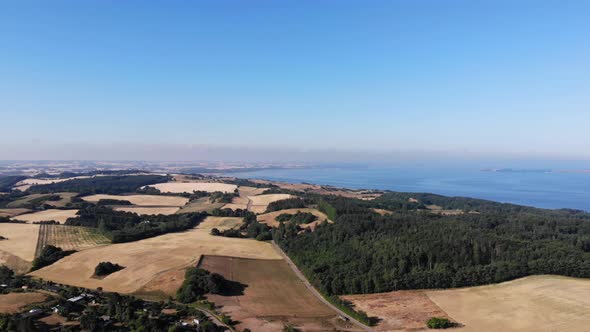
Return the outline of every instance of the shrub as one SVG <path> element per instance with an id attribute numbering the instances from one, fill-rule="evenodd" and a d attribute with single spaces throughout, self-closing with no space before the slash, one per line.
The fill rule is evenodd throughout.
<path id="1" fill-rule="evenodd" d="M 109 262 L 101 262 L 96 266 L 94 275 L 99 277 L 109 275 L 113 273 L 123 269 L 125 267 Z"/>
<path id="2" fill-rule="evenodd" d="M 454 325 L 450 320 L 446 318 L 432 317 L 426 323 L 429 328 L 434 329 L 444 329 L 449 328 L 454 326 Z"/>

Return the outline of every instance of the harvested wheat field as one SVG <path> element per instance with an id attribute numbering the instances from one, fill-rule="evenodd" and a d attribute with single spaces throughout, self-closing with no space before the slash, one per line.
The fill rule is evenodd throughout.
<path id="1" fill-rule="evenodd" d="M 47 300 L 47 295 L 41 293 L 33 292 L 29 292 L 25 293 L 18 293 L 0 294 L 0 313 L 9 314 L 19 313 L 25 309 L 30 305 L 37 303 L 41 303 Z"/>
<path id="2" fill-rule="evenodd" d="M 237 209 L 246 210 L 248 209 L 248 205 L 246 204 L 240 204 L 228 203 L 222 206 L 223 209 L 225 209 L 239 210 Z"/>
<path id="3" fill-rule="evenodd" d="M 39 232 L 39 225 L 16 223 L 0 223 L 0 235 L 8 239 L 5 240 L 0 240 L 0 250 L 4 251 L 19 257 L 26 261 L 32 261 L 35 256 L 35 247 L 37 243 Z"/>
<path id="4" fill-rule="evenodd" d="M 327 220 L 331 222 L 325 214 L 321 212 L 316 209 L 306 208 L 302 208 L 298 209 L 288 209 L 271 212 L 263 214 L 257 216 L 258 221 L 272 227 L 279 227 L 280 223 L 275 218 L 284 213 L 290 214 L 294 214 L 298 212 L 304 212 L 310 213 L 317 217 L 317 220 L 312 222 L 308 224 L 299 224 L 300 227 L 305 228 L 309 227 L 313 229 L 319 224 L 320 224 Z"/>
<path id="5" fill-rule="evenodd" d="M 208 255 L 203 257 L 199 266 L 212 272 L 218 273 L 230 280 L 238 282 L 246 286 L 242 291 L 236 290 L 229 294 L 221 295 L 208 294 L 207 298 L 217 305 L 222 306 L 221 311 L 228 314 L 235 320 L 239 321 L 238 330 L 248 328 L 253 331 L 280 331 L 287 322 L 305 331 L 355 330 L 352 325 L 339 319 L 336 313 L 317 299 L 302 283 L 284 260 L 268 260 L 215 256 Z"/>
<path id="6" fill-rule="evenodd" d="M 460 331 L 582 331 L 586 331 L 590 325 L 590 279 L 579 279 L 557 276 L 532 276 L 494 285 L 458 289 L 454 289 L 426 292 L 430 299 L 434 302 L 452 318 L 465 325 Z"/>
<path id="7" fill-rule="evenodd" d="M 29 209 L 21 208 L 10 208 L 6 209 L 0 209 L 0 217 L 12 217 L 29 212 L 30 211 Z"/>
<path id="8" fill-rule="evenodd" d="M 127 212 L 134 213 L 140 215 L 168 215 L 175 214 L 180 209 L 177 207 L 168 207 L 164 206 L 156 207 L 132 206 L 122 206 L 118 207 L 115 207 L 114 210 Z"/>
<path id="9" fill-rule="evenodd" d="M 210 182 L 211 183 L 203 182 L 169 182 L 167 183 L 160 183 L 153 185 L 149 185 L 149 187 L 152 187 L 166 193 L 191 193 L 195 191 L 217 192 L 232 193 L 237 189 L 237 185 L 230 184 Z"/>
<path id="10" fill-rule="evenodd" d="M 73 210 L 48 209 L 41 211 L 20 215 L 12 218 L 12 219 L 29 222 L 54 221 L 58 222 L 63 223 L 69 218 L 75 218 L 78 211 L 77 209 Z"/>
<path id="11" fill-rule="evenodd" d="M 423 291 L 397 291 L 395 292 L 339 296 L 341 299 L 351 302 L 356 310 L 361 310 L 365 312 L 371 317 L 376 317 L 380 319 L 379 323 L 372 329 L 375 331 L 405 331 L 428 330 L 426 326 L 426 321 L 432 317 L 442 317 L 449 318 L 443 310 L 438 307 Z"/>
<path id="12" fill-rule="evenodd" d="M 179 207 L 184 205 L 188 202 L 188 198 L 177 196 L 149 195 L 109 195 L 99 194 L 83 197 L 82 199 L 89 202 L 97 202 L 102 199 L 123 200 L 128 201 L 134 205 L 143 206 L 170 206 Z"/>
<path id="13" fill-rule="evenodd" d="M 192 264 L 196 264 L 201 255 L 224 255 L 248 258 L 271 259 L 281 259 L 280 255 L 276 253 L 270 244 L 250 239 L 242 239 L 211 236 L 210 232 L 212 228 L 231 228 L 242 222 L 242 218 L 209 217 L 194 229 L 185 232 L 171 233 L 130 243 L 114 244 L 89 249 L 72 254 L 49 266 L 31 273 L 34 276 L 60 283 L 90 288 L 102 287 L 106 290 L 123 293 L 133 293 L 160 276 L 171 271 L 183 269 Z M 101 279 L 92 278 L 96 265 L 102 261 L 110 261 L 126 267 L 122 270 Z M 183 280 L 171 280 L 173 286 L 151 283 L 152 287 L 145 291 L 156 292 L 160 289 L 177 289 Z"/>
<path id="14" fill-rule="evenodd" d="M 96 229 L 87 227 L 63 225 L 55 225 L 41 224 L 39 232 L 39 238 L 37 244 L 37 252 L 47 245 L 51 245 L 62 248 L 64 250 L 82 250 L 102 245 L 110 244 L 110 240 Z"/>
<path id="15" fill-rule="evenodd" d="M 15 184 L 14 189 L 22 191 L 24 191 L 28 190 L 31 186 L 36 185 L 43 185 L 62 182 L 75 179 L 81 179 L 90 178 L 93 176 L 79 176 L 77 177 L 66 178 L 46 179 L 39 179 L 31 178 L 23 180 Z"/>
<path id="16" fill-rule="evenodd" d="M 209 197 L 204 197 L 191 201 L 182 207 L 176 213 L 186 213 L 201 212 L 205 211 L 206 212 L 210 212 L 217 208 L 222 208 L 224 205 L 224 203 L 212 203 Z"/>
<path id="17" fill-rule="evenodd" d="M 277 201 L 287 199 L 295 197 L 288 194 L 266 194 L 264 195 L 252 196 L 248 196 L 248 198 L 251 202 L 249 206 L 249 210 L 256 213 L 263 213 L 266 211 L 268 204 Z"/>
<path id="18" fill-rule="evenodd" d="M 244 197 L 260 195 L 264 192 L 270 188 L 260 188 L 244 186 L 240 186 L 238 189 L 238 194 L 239 192 L 240 197 Z"/>

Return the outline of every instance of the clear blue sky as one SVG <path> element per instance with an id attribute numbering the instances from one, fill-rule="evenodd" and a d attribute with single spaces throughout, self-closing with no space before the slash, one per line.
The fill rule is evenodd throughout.
<path id="1" fill-rule="evenodd" d="M 44 150 L 86 159 L 85 146 L 124 144 L 152 147 L 150 160 L 164 147 L 176 147 L 179 152 L 169 158 L 183 159 L 183 144 L 275 149 L 286 148 L 349 151 L 397 151 L 461 155 L 590 159 L 590 1 L 325 1 L 314 0 L 280 1 L 29 1 L 0 1 L 0 108 L 2 124 L 0 135 L 0 159 L 40 159 Z"/>

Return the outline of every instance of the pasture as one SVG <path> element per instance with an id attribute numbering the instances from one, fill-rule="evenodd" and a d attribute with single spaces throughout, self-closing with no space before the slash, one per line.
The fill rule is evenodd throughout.
<path id="1" fill-rule="evenodd" d="M 26 213 L 30 211 L 29 209 L 21 208 L 9 208 L 5 209 L 0 209 L 0 217 L 12 217 L 17 216 L 17 215 Z"/>
<path id="2" fill-rule="evenodd" d="M 224 203 L 212 203 L 209 197 L 203 197 L 198 199 L 191 201 L 185 205 L 180 208 L 176 213 L 182 213 L 203 212 L 203 211 L 210 212 L 217 208 L 222 208 L 224 205 Z"/>
<path id="3" fill-rule="evenodd" d="M 110 195 L 99 194 L 83 197 L 81 198 L 86 201 L 95 203 L 102 199 L 123 200 L 128 201 L 134 205 L 143 206 L 168 206 L 179 207 L 184 205 L 188 202 L 188 198 L 177 196 L 149 195 Z"/>
<path id="4" fill-rule="evenodd" d="M 247 285 L 242 294 L 216 295 L 211 294 L 206 297 L 216 304 L 222 306 L 220 310 L 241 323 L 236 327 L 240 330 L 247 328 L 253 331 L 281 331 L 285 323 L 289 323 L 305 331 L 354 330 L 350 323 L 346 323 L 338 318 L 335 312 L 321 302 L 305 287 L 284 260 L 271 260 L 251 259 L 206 255 L 200 262 L 200 267 L 222 275 L 226 278 Z"/>
<path id="5" fill-rule="evenodd" d="M 78 210 L 68 210 L 50 209 L 24 214 L 13 217 L 12 219 L 17 220 L 29 222 L 54 221 L 58 222 L 63 223 L 69 218 L 76 218 Z"/>
<path id="6" fill-rule="evenodd" d="M 456 289 L 426 291 L 427 296 L 451 317 L 466 326 L 460 331 L 480 331 L 484 332 L 503 331 L 587 331 L 590 321 L 590 279 L 579 279 L 548 275 L 532 276 L 493 285 Z"/>
<path id="7" fill-rule="evenodd" d="M 191 193 L 195 191 L 218 192 L 230 193 L 234 192 L 237 188 L 237 186 L 232 184 L 219 183 L 215 182 L 169 182 L 167 183 L 160 183 L 148 186 L 159 190 L 165 193 Z"/>
<path id="8" fill-rule="evenodd" d="M 213 227 L 222 229 L 234 227 L 242 222 L 241 218 L 209 217 L 195 228 L 184 232 L 172 233 L 134 242 L 102 246 L 81 251 L 64 258 L 49 266 L 31 273 L 34 276 L 60 283 L 90 288 L 102 287 L 106 290 L 124 293 L 132 293 L 138 291 L 144 286 L 157 285 L 150 291 L 157 291 L 161 289 L 172 291 L 172 296 L 183 280 L 167 280 L 173 285 L 159 284 L 157 278 L 173 271 L 182 271 L 191 264 L 196 264 L 202 255 L 222 255 L 248 258 L 269 259 L 281 259 L 280 255 L 276 253 L 270 244 L 250 239 L 242 239 L 211 236 L 210 232 Z M 126 267 L 125 269 L 110 275 L 103 279 L 92 278 L 96 265 L 102 261 L 110 261 Z"/>

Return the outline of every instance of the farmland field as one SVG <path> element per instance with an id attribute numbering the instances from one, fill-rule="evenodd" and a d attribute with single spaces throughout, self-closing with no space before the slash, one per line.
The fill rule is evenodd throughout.
<path id="1" fill-rule="evenodd" d="M 590 279 L 579 279 L 557 276 L 546 275 L 527 277 L 494 285 L 455 289 L 429 291 L 425 292 L 432 300 L 451 317 L 466 326 L 460 331 L 573 331 L 587 331 L 590 321 Z"/>
<path id="2" fill-rule="evenodd" d="M 160 192 L 173 193 L 191 193 L 195 191 L 200 191 L 213 192 L 220 191 L 218 192 L 230 193 L 234 192 L 237 188 L 237 186 L 232 184 L 219 183 L 215 182 L 208 183 L 204 182 L 170 182 L 166 183 L 160 183 L 153 185 L 148 186 L 160 190 Z"/>
<path id="3" fill-rule="evenodd" d="M 13 217 L 17 215 L 26 213 L 30 211 L 29 209 L 19 208 L 9 208 L 7 209 L 0 209 L 0 217 Z"/>
<path id="4" fill-rule="evenodd" d="M 294 197 L 288 194 L 263 194 L 265 195 L 251 196 L 247 196 L 251 200 L 250 211 L 257 213 L 264 213 L 266 210 L 269 203 Z"/>
<path id="5" fill-rule="evenodd" d="M 380 320 L 374 328 L 375 331 L 412 330 L 417 330 L 426 329 L 426 321 L 432 317 L 448 317 L 445 312 L 441 309 L 422 291 L 398 291 L 396 292 L 340 296 L 343 300 L 351 302 L 356 310 L 362 310 L 372 317 L 378 317 Z"/>
<path id="6" fill-rule="evenodd" d="M 18 293 L 0 294 L 0 313 L 9 314 L 17 313 L 21 311 L 31 304 L 40 303 L 44 302 L 48 298 L 45 294 L 34 292 L 29 292 L 25 293 Z"/>
<path id="7" fill-rule="evenodd" d="M 106 290 L 124 293 L 131 293 L 137 291 L 151 281 L 171 271 L 183 269 L 192 264 L 196 264 L 202 255 L 223 255 L 248 258 L 271 259 L 281 259 L 280 255 L 276 253 L 270 244 L 250 239 L 242 239 L 210 236 L 211 228 L 216 227 L 221 229 L 234 227 L 242 221 L 240 218 L 209 217 L 194 229 L 183 232 L 166 234 L 156 237 L 129 243 L 113 244 L 89 249 L 72 254 L 47 267 L 33 272 L 32 275 L 48 280 L 78 286 L 90 288 L 102 287 Z M 126 267 L 122 270 L 112 274 L 103 279 L 92 278 L 96 265 L 102 261 L 110 261 Z M 156 283 L 155 290 L 162 289 L 174 290 L 182 284 L 182 280 L 169 280 L 173 285 L 160 284 Z"/>
<path id="8" fill-rule="evenodd" d="M 169 215 L 174 214 L 179 211 L 179 207 L 169 207 L 165 206 L 157 207 L 132 206 L 131 206 L 121 206 L 113 208 L 116 211 L 121 211 L 134 213 L 140 215 L 156 215 L 160 214 L 165 215 Z"/>
<path id="9" fill-rule="evenodd" d="M 224 203 L 212 203 L 209 197 L 203 197 L 192 201 L 183 206 L 177 213 L 184 213 L 201 212 L 205 211 L 210 212 L 215 209 L 223 207 Z"/>
<path id="10" fill-rule="evenodd" d="M 48 245 L 58 246 L 64 250 L 81 250 L 111 243 L 109 239 L 97 230 L 92 228 L 78 226 L 58 225 L 50 225 L 45 224 L 40 225 L 39 238 L 37 244 L 37 253 L 45 246 Z"/>
<path id="11" fill-rule="evenodd" d="M 35 256 L 35 248 L 37 243 L 39 232 L 39 225 L 11 223 L 0 223 L 0 235 L 6 237 L 6 240 L 0 240 L 0 263 L 7 266 L 20 273 L 25 272 L 30 268 L 30 264 Z"/>
<path id="12" fill-rule="evenodd" d="M 221 310 L 240 322 L 238 329 L 248 328 L 254 331 L 280 331 L 286 322 L 305 330 L 354 330 L 350 324 L 339 319 L 336 313 L 319 301 L 301 282 L 284 260 L 272 260 L 250 259 L 207 255 L 201 260 L 200 267 L 221 274 L 226 278 L 246 285 L 242 295 L 227 296 L 223 295 L 207 295 L 208 299 L 216 304 L 222 306 Z"/>
<path id="13" fill-rule="evenodd" d="M 91 178 L 91 176 L 79 176 L 77 177 L 66 178 L 46 179 L 37 179 L 31 178 L 23 180 L 17 183 L 14 188 L 15 189 L 22 191 L 28 190 L 31 186 L 36 185 L 43 185 L 62 182 L 75 179 L 80 179 Z"/>
<path id="14" fill-rule="evenodd" d="M 76 217 L 77 210 L 67 210 L 50 209 L 31 213 L 23 214 L 12 218 L 12 219 L 29 222 L 54 221 L 64 223 L 68 218 L 72 218 Z"/>
<path id="15" fill-rule="evenodd" d="M 177 196 L 148 195 L 110 195 L 99 194 L 83 197 L 82 199 L 89 202 L 97 202 L 102 199 L 125 200 L 135 205 L 144 206 L 172 206 L 179 207 L 184 205 L 188 202 L 188 198 Z"/>

